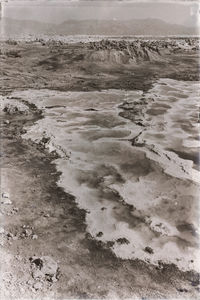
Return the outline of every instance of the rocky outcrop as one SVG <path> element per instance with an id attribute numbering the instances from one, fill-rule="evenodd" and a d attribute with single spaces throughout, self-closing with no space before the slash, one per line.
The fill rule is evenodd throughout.
<path id="1" fill-rule="evenodd" d="M 131 41 L 119 40 L 104 40 L 97 42 L 89 42 L 88 47 L 89 51 L 87 57 L 88 60 L 93 62 L 97 61 L 102 63 L 121 64 L 136 64 L 142 61 L 156 61 L 161 60 L 162 55 L 168 53 L 174 52 L 180 50 L 199 50 L 199 45 L 198 40 L 194 39 L 164 40 L 143 40 L 138 40 Z"/>
<path id="2" fill-rule="evenodd" d="M 90 61 L 107 62 L 114 64 L 128 64 L 137 63 L 144 60 L 147 61 L 154 60 L 158 60 L 160 56 L 159 50 L 157 46 L 153 46 L 144 42 L 134 41 L 136 42 L 117 41 L 103 40 L 99 42 L 93 42 L 89 44 L 90 51 L 87 57 Z"/>

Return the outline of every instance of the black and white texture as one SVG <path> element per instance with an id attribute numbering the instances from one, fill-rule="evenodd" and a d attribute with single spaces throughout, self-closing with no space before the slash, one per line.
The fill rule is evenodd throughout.
<path id="1" fill-rule="evenodd" d="M 0 38 L 0 158 L 1 177 L 0 234 L 0 299 L 179 299 L 198 299 L 200 290 L 199 279 L 199 178 L 199 5 L 197 1 L 80 1 L 1 1 Z"/>

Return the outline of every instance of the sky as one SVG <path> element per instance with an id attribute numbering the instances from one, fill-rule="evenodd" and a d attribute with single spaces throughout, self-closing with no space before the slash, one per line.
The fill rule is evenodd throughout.
<path id="1" fill-rule="evenodd" d="M 32 20 L 50 23 L 61 23 L 68 20 L 84 20 L 88 19 L 105 20 L 103 19 L 112 20 L 125 20 L 134 19 L 157 18 L 172 24 L 178 24 L 191 26 L 196 25 L 197 18 L 199 22 L 199 8 L 198 1 L 161 1 L 157 0 L 151 1 L 134 1 L 126 0 L 116 1 L 112 0 L 106 1 L 101 0 L 101 1 L 90 0 L 86 1 L 82 0 L 62 1 L 49 0 L 43 1 L 28 0 L 24 1 L 8 0 L 2 0 L 3 5 L 2 13 L 4 17 L 22 20 Z"/>

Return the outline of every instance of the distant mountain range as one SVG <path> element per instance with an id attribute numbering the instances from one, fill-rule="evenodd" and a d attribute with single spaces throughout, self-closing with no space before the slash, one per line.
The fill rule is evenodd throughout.
<path id="1" fill-rule="evenodd" d="M 157 36 L 161 35 L 165 36 L 170 35 L 199 35 L 199 28 L 173 24 L 170 24 L 158 19 L 137 19 L 124 21 L 116 20 L 103 20 L 99 21 L 95 20 L 88 20 L 80 21 L 72 20 L 66 21 L 60 24 L 53 24 L 40 22 L 36 21 L 22 20 L 16 20 L 8 18 L 4 18 L 0 20 L 1 32 L 4 32 L 4 34 L 9 36 L 23 34 L 32 34 L 36 35 L 40 34 L 55 35 L 53 34 L 62 35 L 107 35 L 111 36 L 120 35 L 128 36 L 135 35 L 153 35 Z"/>
<path id="2" fill-rule="evenodd" d="M 51 24 L 35 21 L 23 20 L 19 20 L 8 18 L 2 18 L 0 21 L 0 26 L 1 30 L 0 32 L 6 34 L 10 36 L 10 35 L 29 34 L 43 34 L 48 32 L 49 31 L 50 32 L 53 25 Z"/>

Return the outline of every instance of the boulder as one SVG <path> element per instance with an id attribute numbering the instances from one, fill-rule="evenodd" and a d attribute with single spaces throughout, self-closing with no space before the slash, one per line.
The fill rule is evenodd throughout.
<path id="1" fill-rule="evenodd" d="M 47 256 L 44 256 L 40 257 L 34 257 L 30 258 L 32 265 L 36 267 L 36 270 L 41 271 L 38 273 L 39 272 L 33 274 L 33 276 L 37 276 L 43 274 L 48 281 L 54 282 L 57 280 L 58 270 L 58 265 L 51 257 Z"/>

